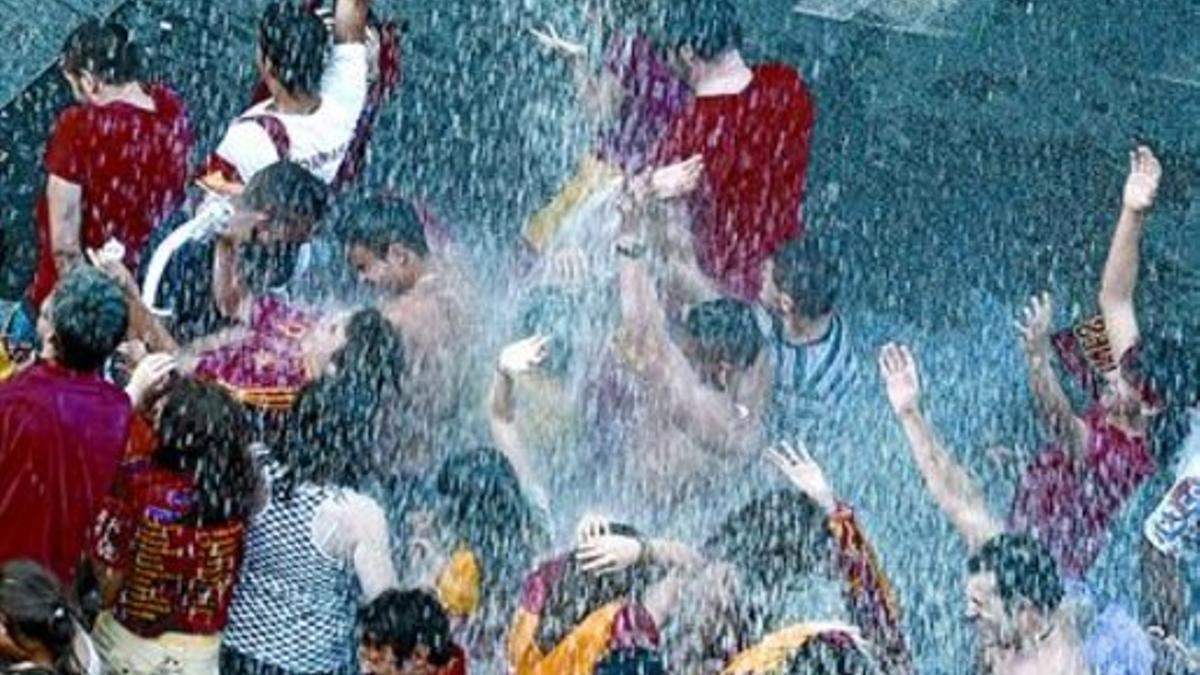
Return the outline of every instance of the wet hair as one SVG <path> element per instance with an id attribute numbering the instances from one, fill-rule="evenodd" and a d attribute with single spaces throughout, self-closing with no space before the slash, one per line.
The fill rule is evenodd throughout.
<path id="1" fill-rule="evenodd" d="M 358 311 L 351 319 L 346 330 L 346 343 L 332 358 L 337 370 L 303 387 L 290 413 L 281 446 L 280 459 L 286 474 L 274 484 L 276 492 L 286 498 L 292 494 L 296 485 L 303 483 L 356 487 L 372 472 L 375 464 L 373 453 L 378 431 L 385 407 L 393 402 L 400 391 L 406 361 L 403 340 L 376 308 Z"/>
<path id="2" fill-rule="evenodd" d="M 1064 588 L 1057 562 L 1044 546 L 1028 535 L 1005 533 L 992 538 L 967 561 L 969 574 L 994 573 L 1000 597 L 1009 609 L 1016 601 L 1025 599 L 1041 612 L 1052 612 L 1058 608 L 1064 597 Z"/>
<path id="3" fill-rule="evenodd" d="M 430 251 L 425 232 L 424 224 L 412 203 L 406 200 L 374 198 L 364 198 L 350 210 L 343 237 L 346 246 L 362 246 L 381 258 L 386 256 L 390 247 L 397 244 L 403 246 L 422 258 L 426 257 Z"/>
<path id="4" fill-rule="evenodd" d="M 827 515 L 821 507 L 806 496 L 789 489 L 779 489 L 757 498 L 730 514 L 704 544 L 703 550 L 707 559 L 723 561 L 731 565 L 741 587 L 738 592 L 736 628 L 741 640 L 753 639 L 778 622 L 777 614 L 783 610 L 774 599 L 813 573 L 828 574 L 827 565 L 831 555 L 831 535 L 827 527 Z"/>
<path id="5" fill-rule="evenodd" d="M 359 613 L 362 639 L 366 644 L 376 647 L 391 647 L 397 668 L 402 666 L 421 645 L 429 651 L 428 661 L 435 666 L 444 666 L 454 657 L 454 646 L 449 618 L 437 597 L 425 590 L 406 590 L 390 589 L 381 594 Z"/>
<path id="6" fill-rule="evenodd" d="M 321 19 L 315 14 L 298 4 L 287 1 L 276 1 L 269 4 L 265 9 L 259 24 L 259 46 L 264 60 L 282 87 L 290 93 L 314 93 L 318 90 L 325 66 L 326 52 L 329 34 Z"/>
<path id="7" fill-rule="evenodd" d="M 793 240 L 775 253 L 772 259 L 772 279 L 780 291 L 790 297 L 795 305 L 795 311 L 799 316 L 813 318 L 822 316 L 831 312 L 837 299 L 838 289 L 837 271 L 822 253 L 816 240 L 807 237 L 800 240 Z"/>
<path id="8" fill-rule="evenodd" d="M 818 636 L 804 644 L 790 659 L 787 669 L 782 672 L 786 675 L 875 675 L 881 672 L 872 658 L 853 645 L 852 641 L 847 636 L 845 644 L 838 644 L 824 636 Z"/>
<path id="9" fill-rule="evenodd" d="M 123 26 L 113 22 L 102 23 L 95 19 L 89 19 L 76 28 L 67 38 L 61 51 L 61 68 L 71 75 L 78 76 L 87 71 L 105 84 L 118 85 L 129 83 L 138 79 L 140 67 L 139 49 Z"/>
<path id="10" fill-rule="evenodd" d="M 640 647 L 635 648 L 617 650 L 610 653 L 595 666 L 593 675 L 664 675 L 666 671 L 662 656 L 658 651 Z"/>
<path id="11" fill-rule="evenodd" d="M 483 595 L 480 607 L 485 623 L 495 620 L 507 621 L 511 614 L 523 574 L 531 567 L 535 553 L 541 546 L 546 535 L 510 461 L 496 448 L 484 446 L 458 451 L 446 458 L 438 470 L 434 483 L 434 496 L 438 504 L 439 522 L 454 544 L 466 543 L 478 558 L 482 568 L 481 590 Z"/>
<path id="12" fill-rule="evenodd" d="M 550 588 L 540 617 L 536 639 L 539 648 L 544 653 L 548 653 L 556 646 L 592 612 L 608 603 L 621 600 L 633 602 L 655 581 L 663 575 L 657 566 L 639 564 L 619 573 L 599 575 L 584 571 L 572 552 L 563 563 L 566 567 L 557 583 Z M 627 525 L 614 524 L 610 529 L 613 534 L 635 537 L 640 536 L 637 530 Z"/>
<path id="13" fill-rule="evenodd" d="M 101 368 L 125 337 L 129 321 L 129 310 L 125 296 L 116 283 L 94 268 L 81 266 L 64 276 L 56 288 L 50 305 L 51 321 L 54 330 L 55 356 L 58 363 L 69 369 L 81 372 L 93 372 Z"/>
<path id="14" fill-rule="evenodd" d="M 83 671 L 73 650 L 73 642 L 79 629 L 72 609 L 65 599 L 58 581 L 47 571 L 35 562 L 28 560 L 12 560 L 0 565 L 0 621 L 18 646 L 30 642 L 36 642 L 49 651 L 55 660 L 54 671 L 59 675 L 77 675 Z"/>
<path id="15" fill-rule="evenodd" d="M 732 298 L 722 298 L 697 304 L 689 310 L 685 319 L 685 330 L 688 336 L 696 342 L 706 358 L 726 361 L 739 368 L 747 368 L 755 362 L 763 346 L 763 338 L 750 305 Z"/>
<path id="16" fill-rule="evenodd" d="M 732 50 L 741 48 L 742 42 L 742 28 L 738 19 L 735 5 L 729 0 L 705 0 L 694 2 L 665 2 L 662 24 L 662 42 L 666 47 L 674 49 L 690 47 L 698 57 L 706 61 L 714 59 Z"/>
<path id="17" fill-rule="evenodd" d="M 256 469 L 249 451 L 250 431 L 246 412 L 223 388 L 191 378 L 179 378 L 174 381 L 164 396 L 164 404 L 158 423 L 159 446 L 152 457 L 156 463 L 170 470 L 191 475 L 194 480 L 196 495 L 190 519 L 199 524 L 210 525 L 248 518 L 251 513 L 258 484 Z"/>
<path id="18" fill-rule="evenodd" d="M 247 184 L 240 198 L 243 205 L 250 209 L 264 213 L 269 216 L 274 226 L 301 226 L 313 228 L 324 218 L 331 200 L 330 189 L 325 183 L 297 163 L 287 160 L 281 160 L 270 165 L 255 174 Z"/>

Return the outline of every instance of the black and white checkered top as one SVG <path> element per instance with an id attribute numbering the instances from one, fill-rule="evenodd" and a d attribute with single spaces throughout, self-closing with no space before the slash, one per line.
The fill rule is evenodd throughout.
<path id="1" fill-rule="evenodd" d="M 273 494 L 265 508 L 252 519 L 247 535 L 245 554 L 223 641 L 224 645 L 254 659 L 293 672 L 344 672 L 354 667 L 356 650 L 355 636 L 358 584 L 353 565 L 322 553 L 313 538 L 315 516 L 325 501 L 344 497 L 340 489 L 300 483 L 288 499 Z M 278 467 L 271 467 L 267 473 L 278 476 Z"/>

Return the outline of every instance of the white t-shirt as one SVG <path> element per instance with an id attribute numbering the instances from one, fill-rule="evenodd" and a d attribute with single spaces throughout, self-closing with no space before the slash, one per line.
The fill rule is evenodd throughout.
<path id="1" fill-rule="evenodd" d="M 1144 532 L 1148 540 L 1163 554 L 1178 558 L 1200 559 L 1200 415 L 1193 411 L 1191 432 L 1184 444 L 1177 473 L 1177 480 L 1146 522 Z"/>
<path id="2" fill-rule="evenodd" d="M 361 43 L 335 44 L 320 85 L 320 106 L 311 114 L 286 114 L 269 111 L 274 99 L 269 99 L 250 108 L 231 125 L 216 150 L 216 154 L 236 169 L 243 183 L 247 183 L 256 173 L 281 159 L 269 134 L 261 125 L 245 118 L 267 115 L 278 119 L 286 129 L 290 147 L 288 159 L 297 163 L 328 184 L 333 182 L 353 137 L 368 94 L 367 47 Z"/>

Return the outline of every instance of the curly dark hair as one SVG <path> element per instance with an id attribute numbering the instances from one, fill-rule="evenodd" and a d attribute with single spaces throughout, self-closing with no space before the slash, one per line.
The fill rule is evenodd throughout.
<path id="1" fill-rule="evenodd" d="M 263 14 L 259 26 L 259 47 L 262 57 L 272 74 L 289 93 L 302 93 L 311 94 L 317 91 L 324 71 L 328 31 L 318 16 L 297 4 L 285 1 L 277 1 L 268 5 Z"/>
<path id="2" fill-rule="evenodd" d="M 61 69 L 74 76 L 78 76 L 87 71 L 104 83 L 112 85 L 125 84 L 139 79 L 140 57 L 139 50 L 126 28 L 119 24 L 111 22 L 102 23 L 95 19 L 89 19 L 76 28 L 68 37 L 63 46 L 60 58 Z"/>
<path id="3" fill-rule="evenodd" d="M 92 372 L 101 368 L 125 337 L 129 321 L 129 310 L 125 296 L 116 283 L 94 268 L 81 266 L 66 275 L 55 289 L 50 306 L 50 317 L 54 332 L 55 358 L 61 365 L 75 371 Z"/>

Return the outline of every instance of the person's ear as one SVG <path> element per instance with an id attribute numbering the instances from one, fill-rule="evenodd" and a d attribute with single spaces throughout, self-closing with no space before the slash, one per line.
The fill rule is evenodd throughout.
<path id="1" fill-rule="evenodd" d="M 791 315 L 795 308 L 795 303 L 792 297 L 786 293 L 780 292 L 778 296 L 778 300 L 779 308 L 783 314 Z"/>
<path id="2" fill-rule="evenodd" d="M 412 252 L 406 247 L 397 243 L 391 243 L 388 248 L 388 261 L 407 266 L 412 261 Z"/>
<path id="3" fill-rule="evenodd" d="M 1027 599 L 1019 597 L 1013 604 L 1011 612 L 1017 629 L 1024 637 L 1041 635 L 1045 630 L 1046 619 L 1039 610 Z"/>

